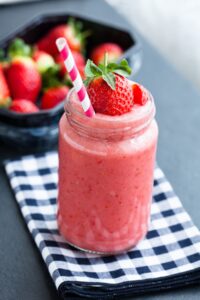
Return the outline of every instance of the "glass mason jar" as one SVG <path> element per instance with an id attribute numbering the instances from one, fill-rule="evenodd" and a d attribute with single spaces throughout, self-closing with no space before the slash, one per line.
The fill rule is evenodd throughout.
<path id="1" fill-rule="evenodd" d="M 59 129 L 59 176 L 58 211 L 57 215 L 59 230 L 69 244 L 79 249 L 103 254 L 120 253 L 136 245 L 147 233 L 150 216 L 150 210 L 152 195 L 153 174 L 158 133 L 158 128 L 155 119 L 155 109 L 153 97 L 149 94 L 149 99 L 144 106 L 134 105 L 132 111 L 120 116 L 112 116 L 97 114 L 93 118 L 89 118 L 84 115 L 73 88 L 69 93 L 65 106 L 65 112 L 60 120 Z"/>

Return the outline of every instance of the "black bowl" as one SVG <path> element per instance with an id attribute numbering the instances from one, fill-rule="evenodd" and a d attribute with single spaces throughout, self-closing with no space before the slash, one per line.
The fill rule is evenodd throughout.
<path id="1" fill-rule="evenodd" d="M 84 29 L 88 29 L 91 30 L 91 35 L 88 39 L 86 50 L 86 56 L 89 57 L 92 49 L 100 43 L 109 42 L 114 42 L 120 45 L 124 51 L 123 55 L 129 62 L 135 73 L 138 68 L 139 68 L 141 60 L 141 47 L 136 35 L 115 27 L 108 26 L 104 24 L 73 15 L 63 14 L 65 15 L 42 15 L 36 18 L 31 22 L 10 35 L 0 43 L 0 48 L 7 50 L 8 45 L 14 38 L 19 37 L 29 44 L 34 44 L 52 28 L 57 25 L 62 23 L 66 23 L 68 18 L 72 17 L 82 22 Z M 22 114 L 16 113 L 6 110 L 0 109 L 0 140 L 5 143 L 18 149 L 26 149 L 27 151 L 44 150 L 52 148 L 57 143 L 58 131 L 58 122 L 63 112 L 63 103 L 62 103 L 52 109 L 39 111 L 38 113 Z"/>

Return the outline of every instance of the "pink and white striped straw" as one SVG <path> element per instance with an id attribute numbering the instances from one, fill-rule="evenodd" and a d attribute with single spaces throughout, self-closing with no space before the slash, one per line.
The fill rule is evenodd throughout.
<path id="1" fill-rule="evenodd" d="M 74 60 L 73 56 L 65 38 L 61 37 L 56 40 L 56 44 L 59 51 L 60 52 L 64 62 L 66 68 L 73 83 L 75 90 L 80 101 L 83 109 L 86 116 L 90 117 L 94 117 L 95 113 L 83 82 L 81 77 Z"/>

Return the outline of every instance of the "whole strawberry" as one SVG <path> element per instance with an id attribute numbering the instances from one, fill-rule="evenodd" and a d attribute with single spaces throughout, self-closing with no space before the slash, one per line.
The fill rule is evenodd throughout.
<path id="1" fill-rule="evenodd" d="M 87 32 L 82 32 L 82 26 L 81 22 L 78 22 L 73 19 L 70 19 L 68 23 L 59 25 L 50 30 L 43 38 L 38 41 L 37 46 L 39 50 L 42 50 L 49 53 L 50 54 L 55 57 L 58 53 L 58 51 L 55 43 L 56 39 L 62 36 L 66 39 L 71 50 L 76 51 L 82 51 L 84 46 L 84 41 L 87 34 Z"/>
<path id="2" fill-rule="evenodd" d="M 34 113 L 39 111 L 38 107 L 32 102 L 28 100 L 24 99 L 14 99 L 11 104 L 9 109 L 12 111 L 19 113 Z"/>
<path id="3" fill-rule="evenodd" d="M 36 66 L 35 62 L 29 57 L 17 56 L 13 58 L 9 67 L 7 70 L 6 74 L 9 87 L 10 87 L 11 95 L 14 98 L 20 98 L 27 99 L 33 102 L 35 102 L 36 101 L 41 88 L 41 77 L 36 67 Z"/>
<path id="4" fill-rule="evenodd" d="M 36 50 L 33 54 L 32 58 L 36 63 L 37 68 L 40 74 L 42 74 L 47 71 L 47 69 L 54 66 L 55 64 L 55 62 L 52 56 L 46 52 L 44 51 Z"/>
<path id="5" fill-rule="evenodd" d="M 133 105 L 133 94 L 131 85 L 129 81 L 125 76 L 130 75 L 131 71 L 126 60 L 122 60 L 120 64 L 111 63 L 107 64 L 107 59 L 105 54 L 104 64 L 100 64 L 97 66 L 89 59 L 86 65 L 85 71 L 87 78 L 85 82 L 89 96 L 95 112 L 113 116 L 117 115 L 121 115 L 128 112 L 132 109 Z"/>
<path id="6" fill-rule="evenodd" d="M 5 108 L 9 107 L 10 103 L 11 103 L 10 92 L 7 84 L 6 79 L 3 72 L 3 68 L 0 64 L 0 108 Z"/>
<path id="7" fill-rule="evenodd" d="M 42 97 L 41 102 L 41 108 L 44 109 L 50 109 L 54 107 L 64 100 L 66 97 L 68 93 L 69 89 L 67 86 L 58 86 L 56 87 L 52 87 L 46 90 Z"/>
<path id="8" fill-rule="evenodd" d="M 134 82 L 132 85 L 132 89 L 133 93 L 134 104 L 143 105 L 145 105 L 149 98 L 147 90 L 141 85 L 137 83 Z"/>
<path id="9" fill-rule="evenodd" d="M 122 48 L 117 44 L 115 43 L 103 43 L 94 48 L 91 54 L 91 58 L 94 63 L 96 64 L 103 63 L 105 53 L 109 54 L 108 55 L 108 62 L 116 62 L 123 52 Z"/>
<path id="10" fill-rule="evenodd" d="M 79 52 L 75 51 L 72 51 L 72 54 L 76 65 L 79 71 L 82 78 L 84 78 L 85 59 L 83 55 Z M 62 77 L 64 77 L 66 73 L 66 69 L 61 54 L 58 54 L 55 59 L 56 63 L 58 63 L 59 64 L 61 69 L 60 68 L 60 73 Z"/>

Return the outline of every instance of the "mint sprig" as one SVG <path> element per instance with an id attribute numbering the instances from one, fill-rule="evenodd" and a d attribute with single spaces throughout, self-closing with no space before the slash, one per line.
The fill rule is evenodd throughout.
<path id="1" fill-rule="evenodd" d="M 94 64 L 92 60 L 88 59 L 85 67 L 85 71 L 86 79 L 84 82 L 85 85 L 88 86 L 90 82 L 96 78 L 102 77 L 103 79 L 108 85 L 111 89 L 115 90 L 116 85 L 115 74 L 118 74 L 125 77 L 130 75 L 131 73 L 131 69 L 126 59 L 122 59 L 120 63 L 119 64 L 115 63 L 108 63 L 107 65 L 107 52 L 104 57 L 104 63 L 98 65 Z"/>

